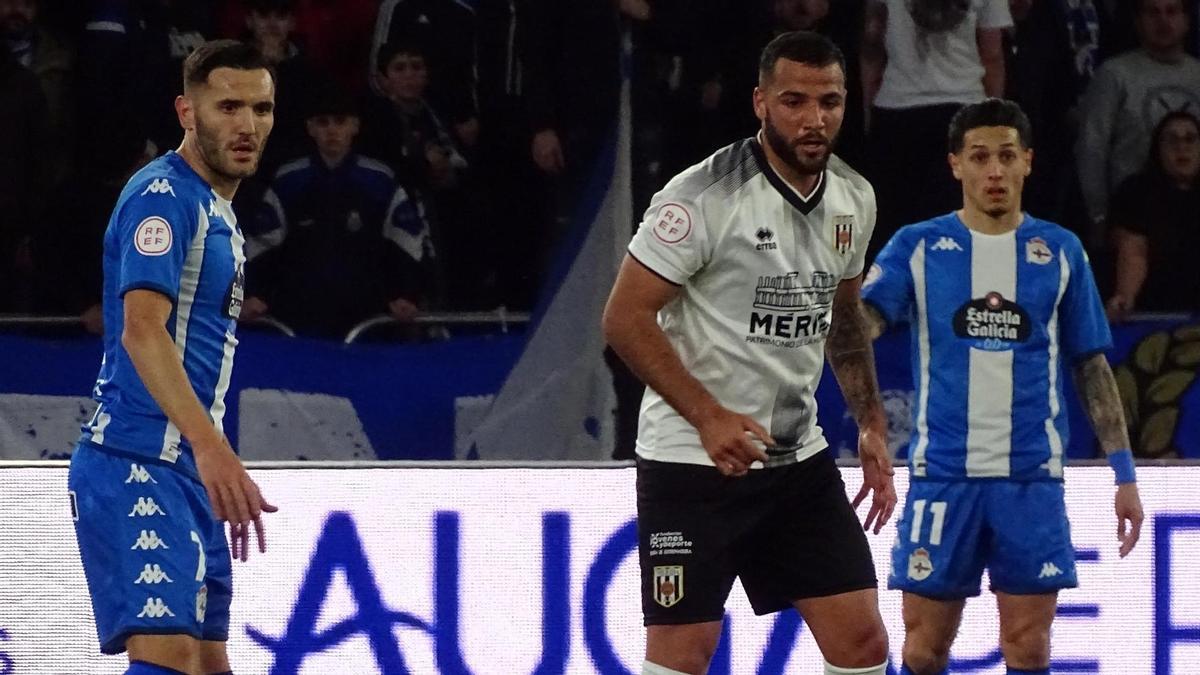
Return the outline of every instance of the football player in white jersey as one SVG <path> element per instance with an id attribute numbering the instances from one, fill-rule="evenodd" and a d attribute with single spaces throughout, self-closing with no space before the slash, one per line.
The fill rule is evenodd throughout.
<path id="1" fill-rule="evenodd" d="M 870 342 L 859 297 L 863 259 L 876 216 L 871 186 L 831 152 L 845 112 L 845 70 L 840 50 L 826 38 L 806 31 L 778 36 L 763 51 L 753 102 L 762 126 L 758 135 L 727 147 L 672 179 L 654 198 L 623 263 L 604 314 L 604 330 L 609 343 L 647 385 L 639 421 L 637 482 L 642 598 L 647 644 L 643 675 L 697 674 L 706 672 L 720 638 L 724 604 L 737 577 L 758 615 L 796 607 L 825 655 L 825 673 L 884 675 L 888 640 L 877 607 L 877 583 L 864 529 L 881 530 L 896 502 Z M 853 506 L 817 421 L 814 392 L 827 356 L 861 430 L 859 446 L 865 481 Z M 869 495 L 873 498 L 863 527 L 853 509 Z"/>
<path id="2" fill-rule="evenodd" d="M 1111 334 L 1086 256 L 1077 237 L 1065 229 L 1021 212 L 1021 194 L 1033 157 L 1030 122 L 1014 102 L 992 99 L 963 107 L 949 128 L 949 167 L 962 185 L 963 203 L 961 210 L 902 228 L 884 248 L 868 275 L 863 295 L 874 335 L 893 322 L 911 323 L 917 402 L 909 458 L 911 481 L 894 548 L 889 588 L 902 590 L 906 634 L 901 675 L 944 674 L 966 598 L 980 593 L 982 571 L 987 568 L 999 610 L 1001 651 L 1010 675 L 1050 674 L 1050 633 L 1059 589 L 1077 586 L 1074 554 L 1064 505 L 1063 466 L 1068 428 L 1063 402 L 1062 365 L 1070 366 L 1093 427 L 1116 473 L 1115 508 L 1121 557 L 1129 553 L 1138 540 L 1143 513 L 1117 387 L 1104 353 L 1111 345 Z"/>

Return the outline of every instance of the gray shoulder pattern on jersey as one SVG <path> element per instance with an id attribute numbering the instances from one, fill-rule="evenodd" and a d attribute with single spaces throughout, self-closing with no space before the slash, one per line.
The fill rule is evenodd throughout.
<path id="1" fill-rule="evenodd" d="M 743 139 L 717 151 L 703 162 L 694 166 L 680 174 L 674 192 L 681 197 L 697 200 L 703 195 L 710 195 L 720 198 L 728 197 L 760 173 L 760 169 L 754 160 L 751 148 L 752 139 Z"/>
<path id="2" fill-rule="evenodd" d="M 854 169 L 837 155 L 830 155 L 826 170 L 829 175 L 839 178 L 848 182 L 856 189 L 865 192 L 873 192 L 873 188 L 867 179 Z"/>

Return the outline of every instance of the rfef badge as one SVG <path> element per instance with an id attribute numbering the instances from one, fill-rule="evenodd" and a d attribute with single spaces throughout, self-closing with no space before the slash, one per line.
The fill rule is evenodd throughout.
<path id="1" fill-rule="evenodd" d="M 653 568 L 653 597 L 656 603 L 668 608 L 678 603 L 684 595 L 683 578 L 683 566 L 658 566 Z"/>

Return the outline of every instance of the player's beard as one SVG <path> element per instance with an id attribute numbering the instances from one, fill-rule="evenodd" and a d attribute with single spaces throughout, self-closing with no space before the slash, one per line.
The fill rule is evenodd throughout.
<path id="1" fill-rule="evenodd" d="M 261 155 L 261 142 L 252 162 L 249 166 L 239 166 L 229 158 L 217 132 L 205 125 L 200 115 L 196 115 L 195 119 L 197 144 L 202 158 L 211 171 L 224 178 L 231 180 L 238 180 L 252 176 L 256 172 Z"/>
<path id="2" fill-rule="evenodd" d="M 764 136 L 768 144 L 777 156 L 788 166 L 801 175 L 811 175 L 818 174 L 826 168 L 834 138 L 819 137 L 825 144 L 825 150 L 818 159 L 811 159 L 798 153 L 798 147 L 801 140 L 810 140 L 816 136 L 812 134 L 795 141 L 789 141 L 774 124 L 768 111 L 764 120 Z"/>

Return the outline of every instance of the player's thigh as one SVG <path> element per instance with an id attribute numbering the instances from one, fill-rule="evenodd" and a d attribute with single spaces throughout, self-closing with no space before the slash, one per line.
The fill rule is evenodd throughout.
<path id="1" fill-rule="evenodd" d="M 905 629 L 905 638 L 906 648 L 915 648 L 923 652 L 948 653 L 959 628 L 966 599 L 944 600 L 928 598 L 915 594 L 905 592 L 902 599 L 902 613 Z"/>
<path id="2" fill-rule="evenodd" d="M 746 488 L 736 479 L 723 476 L 713 467 L 639 460 L 637 471 L 637 498 L 639 553 L 644 621 L 646 626 L 694 624 L 723 620 L 725 602 L 736 577 L 731 555 L 743 525 L 736 503 L 740 491 Z"/>
<path id="3" fill-rule="evenodd" d="M 826 660 L 835 665 L 846 667 L 864 667 L 874 665 L 886 658 L 888 639 L 878 608 L 878 592 L 874 587 L 832 595 L 806 598 L 795 601 L 794 606 L 804 619 Z"/>
<path id="4" fill-rule="evenodd" d="M 918 480 L 911 483 L 897 527 L 897 538 L 892 550 L 892 567 L 888 583 L 889 588 L 940 600 L 955 600 L 978 595 L 989 542 L 983 490 L 980 481 L 936 481 Z"/>
<path id="5" fill-rule="evenodd" d="M 74 501 L 77 537 L 103 653 L 121 653 L 129 635 L 185 635 L 198 639 L 202 632 L 195 608 L 203 583 L 197 580 L 198 550 L 191 540 L 204 530 L 190 499 L 196 482 L 166 466 L 140 463 L 134 459 L 82 445 L 75 451 L 68 483 Z"/>
<path id="6" fill-rule="evenodd" d="M 1017 482 L 1000 481 L 987 484 L 988 495 L 987 506 L 989 526 L 993 534 L 988 566 L 993 590 L 1016 595 L 1037 595 L 1077 586 L 1075 558 L 1066 511 L 1063 483 L 1055 481 Z"/>
<path id="7" fill-rule="evenodd" d="M 199 655 L 200 673 L 207 675 L 229 672 L 231 668 L 227 653 L 226 642 L 204 640 L 199 642 Z"/>
<path id="8" fill-rule="evenodd" d="M 822 452 L 795 465 L 764 470 L 773 479 L 769 491 L 764 491 L 760 499 L 771 510 L 768 518 L 759 522 L 739 547 L 737 570 L 752 606 L 759 615 L 786 609 L 801 599 L 826 597 L 877 588 L 877 579 L 871 552 L 860 522 L 847 498 L 844 484 L 831 454 Z"/>

